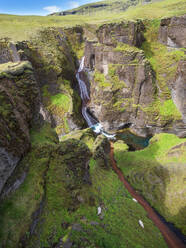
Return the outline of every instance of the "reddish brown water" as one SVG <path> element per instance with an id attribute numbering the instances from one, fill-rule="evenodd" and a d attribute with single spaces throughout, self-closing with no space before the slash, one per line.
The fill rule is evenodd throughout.
<path id="1" fill-rule="evenodd" d="M 113 144 L 114 143 L 110 142 L 111 147 L 110 156 L 113 170 L 117 173 L 118 177 L 123 184 L 131 195 L 132 196 L 141 204 L 148 214 L 148 216 L 160 230 L 168 246 L 168 247 L 173 248 L 186 248 L 186 247 L 178 237 L 169 229 L 167 225 L 165 225 L 160 218 L 147 202 L 143 199 L 143 197 L 138 194 L 131 186 L 126 180 L 123 174 L 119 168 L 117 166 L 116 162 L 114 158 L 114 149 Z"/>

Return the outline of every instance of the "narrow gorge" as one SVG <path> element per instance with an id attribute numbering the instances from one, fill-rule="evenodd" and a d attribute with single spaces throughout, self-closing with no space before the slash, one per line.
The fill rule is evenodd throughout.
<path id="1" fill-rule="evenodd" d="M 186 170 L 186 15 L 182 13 L 170 17 L 113 21 L 105 21 L 101 24 L 87 23 L 70 27 L 44 27 L 29 39 L 13 41 L 9 38 L 0 38 L 0 244 L 0 248 L 114 248 L 185 247 L 186 223 L 186 192 L 185 188 Z M 123 180 L 128 186 L 129 192 L 123 185 Z"/>

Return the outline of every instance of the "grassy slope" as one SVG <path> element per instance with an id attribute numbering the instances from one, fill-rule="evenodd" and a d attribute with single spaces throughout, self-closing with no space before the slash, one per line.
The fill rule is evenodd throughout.
<path id="1" fill-rule="evenodd" d="M 19 189 L 7 199 L 2 204 L 0 209 L 1 213 L 1 223 L 3 223 L 3 228 L 0 232 L 0 243 L 5 244 L 6 248 L 17 247 L 17 243 L 20 237 L 27 231 L 24 237 L 25 239 L 29 238 L 28 228 L 31 222 L 31 215 L 34 210 L 38 208 L 40 202 L 44 194 L 46 200 L 40 221 L 35 233 L 25 247 L 51 247 L 53 242 L 57 242 L 61 236 L 64 243 L 69 237 L 73 242 L 73 247 L 88 247 L 93 248 L 98 247 L 117 248 L 134 247 L 138 248 L 161 247 L 167 247 L 161 234 L 146 215 L 145 211 L 138 203 L 134 202 L 129 194 L 118 179 L 116 174 L 110 169 L 106 170 L 98 166 L 96 160 L 91 159 L 90 164 L 91 185 L 81 185 L 70 190 L 68 190 L 73 180 L 69 178 L 63 177 L 65 166 L 63 159 L 67 159 L 73 154 L 56 155 L 54 151 L 50 158 L 50 154 L 56 147 L 53 142 L 52 129 L 50 137 L 44 135 L 47 127 L 40 130 L 39 139 L 36 136 L 37 132 L 32 130 L 32 142 L 34 149 L 24 158 L 22 166 L 28 162 L 30 166 L 29 171 L 26 179 Z M 102 205 L 102 219 L 97 214 L 97 207 Z M 74 223 L 81 225 L 82 230 L 78 231 L 73 228 Z M 139 220 L 143 221 L 145 228 L 141 228 L 138 222 Z M 77 196 L 82 198 L 84 202 L 77 201 Z M 73 183 L 78 184 L 77 178 Z"/>
<path id="2" fill-rule="evenodd" d="M 87 23 L 90 24 L 100 24 L 108 22 L 115 22 L 120 21 L 124 19 L 149 19 L 159 18 L 177 15 L 181 15 L 186 13 L 186 4 L 185 0 L 164 0 L 166 1 L 152 3 L 147 5 L 137 5 L 139 6 L 129 8 L 126 12 L 114 13 L 101 12 L 100 14 L 93 16 L 84 16 L 77 15 L 79 16 L 48 16 L 44 17 L 38 16 L 26 16 L 4 15 L 0 14 L 0 38 L 5 37 L 9 37 L 15 40 L 22 40 L 27 39 L 35 33 L 39 29 L 50 26 L 61 27 L 63 26 L 68 27 L 74 26 L 78 24 L 83 25 Z"/>
<path id="3" fill-rule="evenodd" d="M 64 10 L 65 14 L 70 13 L 75 11 L 76 13 L 73 14 L 80 15 L 94 15 L 101 14 L 98 12 L 109 12 L 114 11 L 115 13 L 121 11 L 125 11 L 128 7 L 137 5 L 140 2 L 137 0 L 115 0 L 109 0 L 104 1 L 101 1 L 87 4 L 80 6 L 76 8 L 65 11 Z M 63 12 L 62 10 L 62 12 L 58 12 L 53 14 L 54 15 L 58 15 Z M 106 6 L 101 6 L 104 5 Z"/>
<path id="4" fill-rule="evenodd" d="M 185 165 L 186 157 L 186 150 L 184 146 L 180 147 L 174 147 L 186 142 L 186 139 L 181 139 L 174 135 L 162 133 L 154 136 L 150 141 L 150 145 L 143 150 L 132 152 L 120 151 L 116 145 L 115 150 L 115 157 L 119 167 L 121 168 L 124 174 L 133 186 L 147 199 L 150 204 L 158 210 L 168 221 L 172 222 L 184 232 L 182 233 L 186 233 L 185 224 L 185 202 L 184 179 L 186 175 L 186 163 Z"/>

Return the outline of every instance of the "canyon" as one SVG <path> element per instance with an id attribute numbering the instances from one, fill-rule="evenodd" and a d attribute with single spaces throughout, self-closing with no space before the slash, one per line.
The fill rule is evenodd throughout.
<path id="1" fill-rule="evenodd" d="M 112 169 L 111 149 L 109 139 L 113 139 L 114 155 L 118 166 L 131 186 L 171 225 L 184 244 L 186 231 L 185 191 L 186 163 L 186 60 L 185 52 L 186 15 L 153 20 L 122 21 L 97 25 L 76 26 L 71 28 L 45 28 L 39 31 L 36 37 L 29 40 L 14 42 L 7 38 L 0 39 L 0 188 L 0 222 L 3 228 L 0 232 L 0 248 L 27 247 L 55 247 L 168 247 L 158 229 L 146 215 L 145 211 L 132 197 L 123 186 Z M 103 212 L 98 216 L 96 211 L 99 206 Z M 144 230 L 138 223 L 143 218 Z"/>

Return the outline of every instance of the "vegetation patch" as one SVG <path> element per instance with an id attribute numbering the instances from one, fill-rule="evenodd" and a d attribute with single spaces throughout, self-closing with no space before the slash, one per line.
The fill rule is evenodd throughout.
<path id="1" fill-rule="evenodd" d="M 58 94 L 57 94 L 53 96 L 51 96 L 51 102 L 52 104 L 62 108 L 65 110 L 63 111 L 67 111 L 69 110 L 69 106 L 71 102 L 70 98 L 68 98 L 70 97 L 64 94 L 60 93 Z"/>
<path id="2" fill-rule="evenodd" d="M 122 151 L 116 147 L 115 152 L 115 158 L 119 167 L 121 168 L 125 176 L 136 190 L 137 189 L 156 210 L 169 221 L 173 223 L 185 233 L 185 221 L 184 223 L 185 215 L 184 210 L 186 206 L 184 200 L 186 191 L 183 191 L 184 185 L 185 172 L 186 150 L 184 145 L 183 145 L 186 139 L 181 139 L 174 135 L 162 133 L 163 134 L 157 134 L 151 139 L 148 147 L 143 150 L 132 152 Z M 176 147 L 181 147 L 181 152 L 176 151 Z"/>
<path id="3" fill-rule="evenodd" d="M 112 85 L 112 83 L 108 81 L 105 77 L 103 73 L 101 73 L 96 70 L 94 73 L 94 80 L 97 84 L 98 82 L 99 87 L 105 88 L 113 86 Z"/>

